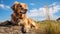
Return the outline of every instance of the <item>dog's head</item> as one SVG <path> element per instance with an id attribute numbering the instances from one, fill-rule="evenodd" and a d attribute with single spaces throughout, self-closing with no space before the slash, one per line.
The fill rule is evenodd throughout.
<path id="1" fill-rule="evenodd" d="M 14 12 L 18 14 L 26 14 L 27 10 L 27 5 L 23 3 L 15 2 L 13 6 L 11 7 Z"/>

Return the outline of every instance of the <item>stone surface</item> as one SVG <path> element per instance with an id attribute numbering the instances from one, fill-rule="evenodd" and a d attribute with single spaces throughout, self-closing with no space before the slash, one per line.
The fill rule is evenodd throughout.
<path id="1" fill-rule="evenodd" d="M 0 34 L 35 34 L 37 33 L 33 31 L 35 30 L 33 30 L 27 33 L 22 33 L 21 28 L 21 26 L 13 26 L 9 27 L 8 25 L 8 27 L 2 26 L 0 26 Z"/>

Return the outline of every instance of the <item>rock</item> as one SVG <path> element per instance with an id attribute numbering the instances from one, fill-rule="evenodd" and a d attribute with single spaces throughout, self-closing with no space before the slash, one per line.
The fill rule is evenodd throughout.
<path id="1" fill-rule="evenodd" d="M 9 21 L 5 21 L 5 22 L 0 24 L 0 34 L 40 34 L 42 32 L 38 31 L 37 31 L 33 29 L 30 30 L 30 32 L 24 33 L 23 33 L 21 29 L 22 29 L 22 26 L 14 25 L 12 25 Z M 6 22 L 7 22 L 7 23 L 6 24 Z"/>
<path id="2" fill-rule="evenodd" d="M 34 29 L 31 29 L 31 31 L 27 33 L 23 33 L 21 30 L 21 26 L 17 26 L 7 27 L 0 26 L 0 34 L 37 34 L 36 30 L 35 32 Z M 39 34 L 40 34 L 40 33 L 39 32 Z"/>

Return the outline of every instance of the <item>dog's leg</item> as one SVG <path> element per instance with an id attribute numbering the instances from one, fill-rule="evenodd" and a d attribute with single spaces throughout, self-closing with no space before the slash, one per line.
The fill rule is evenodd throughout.
<path id="1" fill-rule="evenodd" d="M 30 25 L 24 25 L 24 32 L 29 32 L 30 28 Z"/>
<path id="2" fill-rule="evenodd" d="M 30 26 L 36 28 L 34 29 L 38 29 L 37 25 L 36 24 L 32 19 L 28 19 Z"/>
<path id="3" fill-rule="evenodd" d="M 29 32 L 30 28 L 30 24 L 29 26 L 28 22 L 27 18 L 23 20 L 24 22 L 24 32 Z"/>

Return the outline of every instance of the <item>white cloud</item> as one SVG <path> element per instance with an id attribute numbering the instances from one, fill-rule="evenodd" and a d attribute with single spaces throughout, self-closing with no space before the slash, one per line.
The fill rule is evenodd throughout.
<path id="1" fill-rule="evenodd" d="M 51 4 L 49 8 L 50 14 L 52 20 L 59 18 L 60 16 L 54 15 L 56 13 L 60 10 L 60 3 L 58 2 L 54 2 L 56 3 Z M 53 5 L 53 9 L 52 7 Z"/>
<path id="2" fill-rule="evenodd" d="M 36 5 L 34 3 L 30 3 L 30 5 L 33 5 L 31 6 Z"/>
<path id="3" fill-rule="evenodd" d="M 0 4 L 0 7 L 3 8 L 4 8 L 4 5 L 2 4 Z"/>
<path id="4" fill-rule="evenodd" d="M 44 20 L 46 16 L 46 8 L 45 8 L 47 6 L 37 9 L 36 8 L 35 9 L 31 9 L 30 12 L 26 14 L 28 15 L 28 17 L 32 18 L 33 17 L 33 19 L 35 19 L 36 20 L 36 18 L 41 21 L 41 20 Z M 56 2 L 50 5 L 49 5 L 49 14 L 50 14 L 50 18 L 51 18 L 51 20 L 54 20 L 57 19 L 58 17 L 60 17 L 60 16 L 54 15 L 56 13 L 60 10 L 60 5 L 58 4 L 58 2 Z M 52 6 L 54 7 L 52 8 Z M 42 17 L 44 17 L 43 19 Z M 38 18 L 38 17 L 40 17 Z M 54 8 L 54 9 L 53 9 Z"/>
<path id="5" fill-rule="evenodd" d="M 4 9 L 10 9 L 10 7 L 8 5 L 0 4 L 0 7 Z"/>

